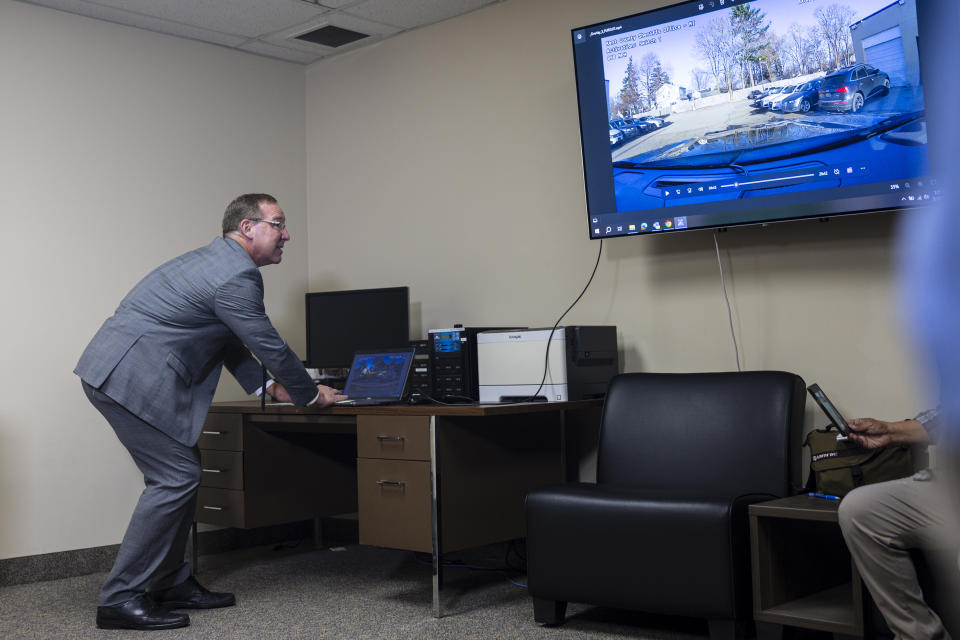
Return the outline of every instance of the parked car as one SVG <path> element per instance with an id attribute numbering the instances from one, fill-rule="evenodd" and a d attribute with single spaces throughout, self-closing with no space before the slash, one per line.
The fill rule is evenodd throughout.
<path id="1" fill-rule="evenodd" d="M 638 119 L 630 118 L 624 118 L 624 122 L 628 124 L 636 127 L 638 134 L 644 133 L 650 129 L 655 128 L 649 123 Z"/>
<path id="2" fill-rule="evenodd" d="M 747 101 L 753 101 L 766 95 L 766 89 L 752 89 L 747 96 Z"/>
<path id="3" fill-rule="evenodd" d="M 768 87 L 757 92 L 757 97 L 753 99 L 751 103 L 751 107 L 758 109 L 763 108 L 762 101 L 768 96 L 775 92 L 779 91 L 781 87 Z M 751 92 L 751 96 L 752 94 L 755 92 Z"/>
<path id="4" fill-rule="evenodd" d="M 803 84 L 796 88 L 794 92 L 783 98 L 780 104 L 780 108 L 785 112 L 807 112 L 819 103 L 819 89 L 823 79 L 818 79 Z"/>
<path id="5" fill-rule="evenodd" d="M 825 77 L 819 89 L 819 108 L 833 111 L 854 113 L 860 110 L 867 100 L 879 95 L 885 95 L 889 92 L 890 82 L 888 74 L 877 69 L 870 65 L 861 63 L 835 71 Z"/>
<path id="6" fill-rule="evenodd" d="M 633 137 L 639 134 L 639 129 L 632 121 L 628 121 L 624 119 L 615 119 L 610 121 L 610 127 L 618 129 L 622 132 L 625 138 Z"/>
<path id="7" fill-rule="evenodd" d="M 778 97 L 783 97 L 783 90 L 789 87 L 785 86 L 779 86 L 774 88 L 765 96 L 761 100 L 761 107 L 769 109 L 773 100 Z"/>
<path id="8" fill-rule="evenodd" d="M 634 119 L 635 121 L 647 123 L 649 129 L 654 129 L 662 127 L 666 122 L 663 118 L 659 118 L 650 116 L 641 116 Z"/>
<path id="9" fill-rule="evenodd" d="M 610 142 L 611 146 L 615 146 L 624 140 L 624 135 L 620 129 L 616 128 L 611 125 L 609 129 L 609 134 Z"/>
<path id="10" fill-rule="evenodd" d="M 787 85 L 778 93 L 770 96 L 765 102 L 768 108 L 772 110 L 780 110 L 782 105 L 782 101 L 796 91 L 800 85 Z"/>

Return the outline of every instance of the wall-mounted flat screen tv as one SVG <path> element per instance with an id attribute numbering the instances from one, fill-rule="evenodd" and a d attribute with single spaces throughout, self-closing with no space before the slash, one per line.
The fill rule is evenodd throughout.
<path id="1" fill-rule="evenodd" d="M 921 61 L 916 0 L 696 0 L 572 30 L 590 238 L 729 226 L 910 207 L 939 199 L 940 191 L 929 170 L 923 82 L 944 82 L 945 63 L 933 74 Z"/>

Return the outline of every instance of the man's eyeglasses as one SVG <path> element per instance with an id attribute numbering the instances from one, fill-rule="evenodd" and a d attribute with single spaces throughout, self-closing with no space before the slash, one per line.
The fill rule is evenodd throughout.
<path id="1" fill-rule="evenodd" d="M 286 229 L 285 222 L 281 221 L 277 221 L 260 218 L 250 218 L 248 219 L 254 222 L 263 222 L 271 225 L 279 231 L 282 232 Z"/>

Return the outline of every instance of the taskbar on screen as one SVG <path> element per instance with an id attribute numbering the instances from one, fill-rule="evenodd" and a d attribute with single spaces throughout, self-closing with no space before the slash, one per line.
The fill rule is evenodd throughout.
<path id="1" fill-rule="evenodd" d="M 615 212 L 590 216 L 590 239 L 675 231 L 700 228 L 717 228 L 837 215 L 922 205 L 941 200 L 943 194 L 933 178 L 917 178 L 903 181 L 862 185 L 858 188 L 850 188 L 861 192 L 853 197 L 860 206 L 854 207 L 822 206 L 811 212 L 805 211 L 802 205 L 791 207 L 782 206 L 772 214 L 770 208 L 748 209 L 743 200 L 718 201 L 630 212 Z M 822 205 L 822 197 L 809 192 L 792 194 L 794 199 L 806 195 Z"/>

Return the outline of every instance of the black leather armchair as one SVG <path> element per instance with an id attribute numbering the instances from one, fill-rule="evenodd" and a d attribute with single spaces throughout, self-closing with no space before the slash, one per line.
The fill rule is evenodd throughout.
<path id="1" fill-rule="evenodd" d="M 747 506 L 751 503 L 788 495 L 801 486 L 801 437 L 805 397 L 805 382 L 793 373 L 765 372 L 678 374 L 623 374 L 612 379 L 604 405 L 597 464 L 597 483 L 568 484 L 531 492 L 526 499 L 528 584 L 537 623 L 562 624 L 567 601 L 708 619 L 711 637 L 735 637 L 751 617 L 750 560 Z"/>

